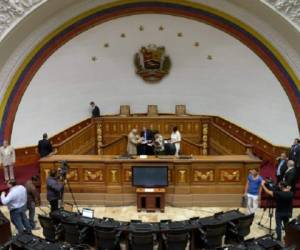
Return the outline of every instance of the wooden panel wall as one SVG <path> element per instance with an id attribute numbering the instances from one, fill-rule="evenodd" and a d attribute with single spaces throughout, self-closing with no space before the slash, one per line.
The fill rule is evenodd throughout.
<path id="1" fill-rule="evenodd" d="M 41 161 L 41 169 L 42 192 L 46 192 L 46 179 L 50 169 L 59 167 L 59 161 L 63 159 L 68 160 L 69 168 L 67 177 L 74 193 L 93 193 L 123 195 L 135 193 L 135 189 L 132 185 L 132 166 L 168 166 L 169 177 L 169 185 L 167 188 L 167 194 L 171 195 L 196 194 L 235 194 L 240 196 L 243 192 L 244 185 L 250 168 L 259 168 L 260 161 L 247 156 L 227 156 L 223 158 L 220 156 L 207 156 L 203 159 L 195 156 L 193 160 L 183 160 L 171 159 L 163 160 L 152 157 L 147 159 L 121 160 L 114 159 L 114 156 L 79 156 L 73 157 L 69 155 L 63 156 L 57 155 Z"/>

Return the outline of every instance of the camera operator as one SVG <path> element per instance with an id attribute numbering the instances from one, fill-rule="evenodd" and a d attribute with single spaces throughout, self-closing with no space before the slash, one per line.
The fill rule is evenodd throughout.
<path id="1" fill-rule="evenodd" d="M 283 222 L 284 226 L 289 222 L 289 218 L 293 217 L 292 216 L 293 204 L 293 192 L 291 192 L 291 187 L 286 185 L 286 183 L 281 182 L 278 187 L 280 188 L 277 190 L 271 190 L 266 187 L 266 184 L 264 180 L 262 183 L 262 187 L 263 189 L 266 193 L 274 198 L 276 202 L 276 210 L 275 214 L 276 226 L 276 230 L 277 240 L 281 242 L 282 231 L 281 233 L 282 228 L 282 224 Z"/>
<path id="2" fill-rule="evenodd" d="M 58 202 L 61 198 L 64 186 L 59 180 L 60 175 L 59 177 L 57 170 L 55 169 L 51 169 L 49 175 L 47 179 L 47 200 L 49 201 L 51 208 L 51 212 L 58 210 Z"/>

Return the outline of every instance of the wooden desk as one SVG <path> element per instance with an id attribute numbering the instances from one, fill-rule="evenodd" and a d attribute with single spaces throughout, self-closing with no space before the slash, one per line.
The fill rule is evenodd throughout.
<path id="1" fill-rule="evenodd" d="M 132 166 L 168 166 L 168 171 L 169 185 L 166 189 L 166 203 L 178 206 L 238 206 L 248 174 L 249 169 L 254 168 L 259 168 L 261 160 L 245 155 L 207 156 L 195 156 L 191 159 L 187 159 L 183 160 L 172 157 L 161 159 L 153 157 L 149 157 L 146 159 L 117 159 L 116 156 L 82 155 L 53 155 L 40 160 L 41 186 L 42 193 L 46 193 L 46 178 L 51 168 L 58 168 L 63 160 L 67 160 L 69 167 L 67 178 L 74 193 L 76 193 L 76 199 L 79 203 L 105 205 L 130 205 L 135 204 L 135 188 L 132 186 L 131 171 Z"/>
<path id="2" fill-rule="evenodd" d="M 138 188 L 136 189 L 137 197 L 137 208 L 138 212 L 144 210 L 148 212 L 153 212 L 157 210 L 159 210 L 164 213 L 165 205 L 165 192 L 166 192 L 165 188 Z"/>

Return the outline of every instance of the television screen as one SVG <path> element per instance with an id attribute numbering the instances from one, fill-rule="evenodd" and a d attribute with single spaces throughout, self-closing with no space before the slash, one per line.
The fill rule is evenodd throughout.
<path id="1" fill-rule="evenodd" d="M 152 166 L 133 166 L 132 169 L 132 185 L 138 187 L 143 187 L 148 188 L 161 187 L 168 186 L 168 167 L 166 166 L 150 167 Z"/>

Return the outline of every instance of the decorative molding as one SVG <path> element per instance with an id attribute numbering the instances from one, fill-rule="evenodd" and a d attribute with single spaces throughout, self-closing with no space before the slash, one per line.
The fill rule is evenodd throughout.
<path id="1" fill-rule="evenodd" d="M 298 30 L 300 30 L 300 0 L 261 0 L 262 2 L 271 8 L 282 16 L 286 19 Z"/>
<path id="2" fill-rule="evenodd" d="M 10 30 L 14 28 L 15 25 L 28 15 L 36 8 L 40 5 L 46 2 L 48 0 L 0 0 L 0 42 L 4 37 Z"/>

